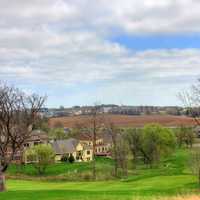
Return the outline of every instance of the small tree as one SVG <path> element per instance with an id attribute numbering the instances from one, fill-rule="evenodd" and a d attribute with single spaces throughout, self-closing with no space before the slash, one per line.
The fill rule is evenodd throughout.
<path id="1" fill-rule="evenodd" d="M 49 136 L 53 139 L 58 140 L 62 140 L 67 138 L 67 136 L 65 132 L 64 133 L 64 128 L 53 128 L 55 129 L 51 129 L 49 132 Z"/>
<path id="2" fill-rule="evenodd" d="M 200 125 L 200 107 L 200 79 L 198 79 L 198 82 L 196 84 L 192 85 L 189 91 L 185 91 L 179 94 L 179 97 L 182 102 L 186 108 L 187 110 L 187 115 L 189 115 L 193 118 L 196 123 L 197 127 L 198 126 Z"/>
<path id="3" fill-rule="evenodd" d="M 122 133 L 120 134 L 118 134 L 116 140 L 116 155 L 117 167 L 122 169 L 123 175 L 126 176 L 128 175 L 128 161 L 129 147 L 127 141 Z"/>
<path id="4" fill-rule="evenodd" d="M 39 176 L 40 175 L 44 174 L 47 167 L 49 165 L 53 163 L 55 158 L 55 154 L 51 146 L 49 145 L 43 144 L 39 144 L 41 145 L 34 146 L 27 150 L 26 152 L 26 156 L 28 160 L 28 161 L 33 163 L 33 165 L 38 172 Z"/>
<path id="5" fill-rule="evenodd" d="M 107 134 L 111 137 L 112 145 L 112 156 L 114 163 L 114 176 L 117 177 L 118 175 L 118 161 L 117 156 L 118 152 L 117 143 L 117 138 L 119 133 L 119 129 L 115 126 L 111 119 L 107 116 L 105 117 L 104 115 L 104 122 Z"/>
<path id="6" fill-rule="evenodd" d="M 195 134 L 193 128 L 189 127 L 181 126 L 180 128 L 176 129 L 175 133 L 176 131 L 177 142 L 180 148 L 181 147 L 185 144 L 186 146 L 191 148 L 194 142 L 195 136 Z"/>
<path id="7" fill-rule="evenodd" d="M 142 144 L 142 131 L 143 130 L 139 129 L 133 128 L 135 129 L 130 129 L 126 130 L 125 135 L 126 133 L 126 139 L 129 145 L 130 150 L 133 158 L 133 164 L 135 164 L 138 158 L 140 153 L 140 149 Z"/>
<path id="8" fill-rule="evenodd" d="M 144 161 L 146 164 L 150 164 L 150 166 L 156 162 L 158 162 L 159 161 L 161 156 L 169 154 L 175 147 L 176 141 L 175 136 L 171 130 L 167 128 L 165 128 L 158 124 L 149 124 L 144 127 L 142 137 L 142 142 L 140 150 L 144 157 Z"/>

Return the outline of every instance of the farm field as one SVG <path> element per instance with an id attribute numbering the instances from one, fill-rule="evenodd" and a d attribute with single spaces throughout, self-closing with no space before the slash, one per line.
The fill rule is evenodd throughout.
<path id="1" fill-rule="evenodd" d="M 158 123 L 164 126 L 173 127 L 173 126 L 190 125 L 196 125 L 196 124 L 193 118 L 188 117 L 184 116 L 161 115 L 144 115 L 140 116 L 122 115 L 114 115 L 106 114 L 105 116 L 105 120 L 106 118 L 113 122 L 116 126 L 123 127 L 141 127 L 145 125 L 145 124 L 154 123 Z M 76 124 L 86 124 L 90 123 L 88 122 L 90 118 L 89 116 L 82 115 L 84 116 L 61 117 L 55 118 L 50 118 L 49 122 L 49 126 L 52 127 L 57 123 L 62 123 L 64 127 L 66 127 L 70 128 L 76 126 Z"/>
<path id="2" fill-rule="evenodd" d="M 152 168 L 149 168 L 141 164 L 135 169 L 130 170 L 127 178 L 108 180 L 99 180 L 94 182 L 90 180 L 80 180 L 78 176 L 82 173 L 89 173 L 90 165 L 81 163 L 71 164 L 57 164 L 48 168 L 46 175 L 42 178 L 38 176 L 31 165 L 27 165 L 23 171 L 19 172 L 14 165 L 9 168 L 7 176 L 10 177 L 15 175 L 15 179 L 9 178 L 7 182 L 7 192 L 0 194 L 0 199 L 7 200 L 26 200 L 31 199 L 54 200 L 63 200 L 67 199 L 71 200 L 93 200 L 94 198 L 98 200 L 110 200 L 117 199 L 115 200 L 150 199 L 161 198 L 174 196 L 181 195 L 191 195 L 198 194 L 198 189 L 197 178 L 193 175 L 192 175 L 188 164 L 189 162 L 188 158 L 189 154 L 189 150 L 181 149 L 183 150 L 178 150 L 171 156 L 162 160 L 159 165 Z M 112 172 L 112 162 L 104 159 L 98 159 L 97 164 L 102 171 L 98 171 L 99 175 L 103 175 L 107 171 Z M 78 172 L 74 174 L 74 180 L 72 181 L 61 180 L 59 177 L 65 177 L 67 173 L 75 171 L 74 169 Z"/>

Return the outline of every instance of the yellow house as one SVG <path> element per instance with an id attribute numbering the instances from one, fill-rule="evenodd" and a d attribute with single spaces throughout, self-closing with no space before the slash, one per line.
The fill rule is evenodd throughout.
<path id="1" fill-rule="evenodd" d="M 60 161 L 62 157 L 62 156 L 66 155 L 68 156 L 73 155 L 75 161 L 92 161 L 92 157 L 93 153 L 91 146 L 81 143 L 79 140 L 72 138 L 65 140 L 57 140 L 52 143 L 52 146 L 55 152 L 56 156 L 56 161 Z"/>
<path id="2" fill-rule="evenodd" d="M 100 136 L 97 136 L 96 141 L 95 152 L 94 152 L 96 156 L 109 156 L 107 157 L 111 156 L 112 143 L 112 139 L 109 135 L 105 134 L 101 134 Z M 83 135 L 79 136 L 79 139 L 82 144 L 85 144 L 92 147 L 93 145 L 93 141 L 91 135 L 87 134 L 81 134 Z"/>

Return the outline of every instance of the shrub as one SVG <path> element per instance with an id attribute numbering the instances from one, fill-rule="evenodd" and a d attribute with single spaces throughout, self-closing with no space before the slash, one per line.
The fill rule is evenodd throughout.
<path id="1" fill-rule="evenodd" d="M 41 145 L 34 146 L 30 148 L 26 151 L 26 156 L 28 160 L 28 161 L 33 163 L 33 165 L 40 175 L 45 173 L 47 166 L 54 162 L 55 156 L 55 154 L 51 146 L 49 145 L 43 144 L 39 144 Z"/>
<path id="2" fill-rule="evenodd" d="M 63 155 L 61 158 L 61 162 L 67 162 L 69 158 L 69 156 L 67 155 Z"/>
<path id="3" fill-rule="evenodd" d="M 75 160 L 73 155 L 71 153 L 68 159 L 68 160 L 70 163 L 74 163 Z"/>

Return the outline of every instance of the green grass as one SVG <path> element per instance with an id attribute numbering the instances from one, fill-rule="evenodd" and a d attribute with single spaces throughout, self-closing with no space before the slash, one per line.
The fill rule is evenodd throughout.
<path id="1" fill-rule="evenodd" d="M 94 182 L 80 181 L 80 173 L 89 173 L 91 169 L 91 164 L 87 163 L 78 163 L 71 165 L 67 164 L 57 164 L 48 168 L 45 178 L 42 181 L 37 179 L 37 175 L 34 169 L 31 165 L 26 166 L 21 174 L 26 175 L 33 180 L 17 180 L 9 179 L 7 182 L 7 192 L 0 194 L 0 199 L 5 200 L 72 200 L 94 200 L 92 199 L 101 200 L 132 200 L 136 198 L 149 199 L 159 196 L 173 196 L 179 194 L 197 193 L 198 191 L 197 178 L 191 174 L 188 165 L 188 158 L 189 152 L 186 150 L 178 150 L 171 156 L 162 160 L 160 164 L 153 168 L 148 168 L 144 165 L 140 165 L 135 169 L 129 171 L 129 178 L 119 180 L 99 181 Z M 112 161 L 108 159 L 98 159 L 97 163 L 98 173 L 103 176 L 107 173 L 111 173 L 112 167 Z M 69 171 L 76 179 L 76 181 L 67 182 L 65 181 L 47 181 L 49 177 L 65 176 Z M 9 168 L 8 175 L 21 175 L 14 165 Z M 79 171 L 73 174 L 74 170 Z"/>
<path id="2" fill-rule="evenodd" d="M 126 182 L 124 181 L 114 181 L 92 182 L 63 182 L 57 183 L 50 182 L 26 181 L 10 180 L 7 182 L 8 188 L 8 192 L 0 194 L 0 199 L 9 200 L 25 200 L 32 199 L 53 200 L 76 199 L 82 200 L 103 199 L 114 199 L 118 200 L 123 199 L 133 199 L 133 197 L 143 197 L 149 198 L 157 196 L 169 196 L 173 195 L 193 192 L 197 186 L 196 186 L 195 182 L 196 182 L 195 178 L 189 175 L 178 175 L 176 176 L 159 176 L 148 178 L 144 178 L 139 180 Z"/>
<path id="3" fill-rule="evenodd" d="M 31 179 L 35 179 L 40 178 L 48 180 L 63 180 L 74 181 L 78 179 L 79 180 L 88 180 L 92 178 L 91 173 L 92 167 L 92 163 L 88 162 L 83 162 L 79 163 L 72 163 L 74 164 L 66 163 L 58 163 L 48 166 L 48 167 L 45 173 L 42 177 L 38 175 L 37 171 L 36 170 L 33 165 L 29 164 L 22 167 L 15 165 L 10 165 L 7 174 L 10 178 L 14 176 L 20 178 L 26 179 L 31 177 Z M 107 179 L 111 179 L 112 178 L 111 174 L 113 169 L 113 162 L 111 159 L 107 158 L 98 158 L 96 164 L 97 171 L 97 175 L 99 180 Z"/>

